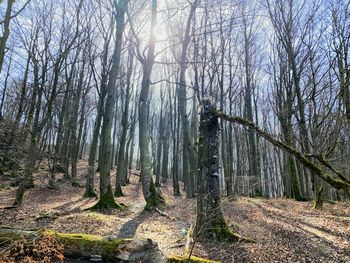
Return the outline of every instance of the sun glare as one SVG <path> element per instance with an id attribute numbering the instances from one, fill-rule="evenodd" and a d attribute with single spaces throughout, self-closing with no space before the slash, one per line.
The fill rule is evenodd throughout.
<path id="1" fill-rule="evenodd" d="M 154 35 L 158 41 L 165 40 L 168 38 L 168 33 L 166 27 L 165 28 L 164 24 L 157 24 L 154 29 L 153 32 Z"/>

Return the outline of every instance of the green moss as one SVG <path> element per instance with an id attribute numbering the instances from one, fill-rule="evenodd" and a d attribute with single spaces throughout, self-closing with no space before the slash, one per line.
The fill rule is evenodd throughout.
<path id="1" fill-rule="evenodd" d="M 331 178 L 327 178 L 333 183 L 329 183 L 333 186 L 338 189 L 344 189 L 345 192 L 350 192 L 350 184 L 348 184 L 348 183 L 341 180 L 332 178 L 330 177 Z"/>
<path id="2" fill-rule="evenodd" d="M 126 209 L 124 208 L 120 205 L 116 203 L 114 197 L 111 186 L 109 186 L 107 191 L 106 194 L 102 195 L 97 203 L 92 207 L 87 210 L 110 210 L 115 209 L 122 210 Z"/>
<path id="3" fill-rule="evenodd" d="M 109 217 L 106 217 L 106 215 L 101 213 L 91 211 L 87 211 L 83 213 L 82 216 L 84 216 L 90 219 L 94 219 L 92 220 L 97 221 L 105 222 L 109 220 Z"/>
<path id="4" fill-rule="evenodd" d="M 154 208 L 160 208 L 165 205 L 165 201 L 163 197 L 159 194 L 158 193 L 153 183 L 151 183 L 150 188 L 150 195 L 146 200 L 146 205 L 144 209 L 146 211 L 150 211 Z"/>
<path id="5" fill-rule="evenodd" d="M 72 180 L 72 187 L 81 187 L 81 185 L 79 184 L 80 183 L 75 180 Z"/>
<path id="6" fill-rule="evenodd" d="M 91 251 L 95 251 L 103 255 L 114 255 L 121 242 L 125 240 L 131 240 L 129 239 L 108 239 L 100 236 L 85 234 L 71 234 L 59 233 L 55 231 L 51 230 L 44 230 L 43 235 L 49 236 L 53 236 L 59 241 L 64 244 L 68 248 L 69 248 L 71 252 L 76 252 L 77 255 L 72 254 L 71 256 L 80 256 L 85 254 L 83 253 L 91 254 Z"/>
<path id="7" fill-rule="evenodd" d="M 86 210 L 110 210 L 114 209 L 123 210 L 123 208 L 114 201 L 115 202 L 108 200 L 102 200 L 100 199 L 95 205 L 88 209 Z"/>
<path id="8" fill-rule="evenodd" d="M 219 263 L 218 261 L 214 261 L 197 257 L 193 256 L 191 256 L 189 260 L 188 256 L 170 256 L 168 257 L 167 258 L 167 262 L 170 263 L 183 263 L 181 262 L 188 263 Z"/>
<path id="9" fill-rule="evenodd" d="M 93 191 L 86 191 L 83 196 L 84 197 L 88 198 L 93 197 L 97 197 L 97 194 Z"/>
<path id="10" fill-rule="evenodd" d="M 115 192 L 114 193 L 115 197 L 119 197 L 124 196 L 123 191 L 122 193 L 122 189 L 119 183 L 116 187 Z"/>
<path id="11" fill-rule="evenodd" d="M 209 230 L 216 239 L 220 241 L 236 242 L 239 241 L 251 243 L 254 243 L 255 241 L 250 239 L 244 238 L 230 230 L 226 224 L 226 223 L 223 218 L 220 218 L 214 222 L 212 228 Z"/>

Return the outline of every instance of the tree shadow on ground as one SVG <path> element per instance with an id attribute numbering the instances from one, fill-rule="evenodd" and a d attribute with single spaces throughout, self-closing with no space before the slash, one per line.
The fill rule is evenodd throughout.
<path id="1" fill-rule="evenodd" d="M 250 263 L 257 262 L 250 250 L 245 246 L 256 246 L 252 243 L 250 244 L 239 242 L 235 242 L 231 243 L 231 242 L 218 241 L 210 239 L 211 240 L 198 240 L 195 244 L 196 247 L 193 251 L 193 255 L 203 257 L 207 259 L 213 260 L 217 260 L 221 262 L 225 262 Z M 220 252 L 220 248 L 221 249 L 232 251 L 229 255 L 225 255 L 224 258 Z"/>
<path id="2" fill-rule="evenodd" d="M 272 218 L 277 221 L 279 221 L 296 228 L 297 229 L 304 233 L 310 234 L 325 241 L 330 243 L 331 246 L 337 247 L 336 243 L 332 242 L 336 237 L 342 237 L 346 238 L 350 236 L 336 230 L 338 229 L 331 229 L 326 226 L 320 226 L 315 223 L 305 222 L 306 221 L 302 218 L 291 217 L 287 215 L 273 211 L 269 210 L 265 207 L 259 204 L 256 204 L 257 206 L 267 218 Z"/>
<path id="3" fill-rule="evenodd" d="M 92 200 L 90 199 L 89 199 L 81 197 L 79 199 L 67 202 L 52 208 L 52 210 L 56 210 L 62 212 L 81 210 L 81 206 L 82 207 L 87 204 Z"/>
<path id="4" fill-rule="evenodd" d="M 148 212 L 141 211 L 143 212 L 139 212 L 135 217 L 123 224 L 117 236 L 117 238 L 132 238 L 135 236 L 137 228 L 138 228 L 141 223 L 147 219 L 150 215 Z"/>

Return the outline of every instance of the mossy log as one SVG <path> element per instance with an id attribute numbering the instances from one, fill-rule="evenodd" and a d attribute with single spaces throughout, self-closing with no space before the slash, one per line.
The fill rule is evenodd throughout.
<path id="1" fill-rule="evenodd" d="M 167 258 L 167 262 L 170 263 L 221 263 L 218 261 L 214 261 L 197 257 L 193 256 L 192 255 L 189 259 L 189 256 L 170 256 Z"/>
<path id="2" fill-rule="evenodd" d="M 60 243 L 64 245 L 64 249 L 63 253 L 65 257 L 72 258 L 78 258 L 89 259 L 99 255 L 104 261 L 111 262 L 137 262 L 140 260 L 147 262 L 164 262 L 163 256 L 159 250 L 156 242 L 154 242 L 150 239 L 126 239 L 112 238 L 86 234 L 72 234 L 62 233 L 51 230 L 41 230 L 31 231 L 5 227 L 0 227 L 0 243 L 6 244 L 15 240 L 23 239 L 31 240 L 45 236 L 53 236 Z"/>

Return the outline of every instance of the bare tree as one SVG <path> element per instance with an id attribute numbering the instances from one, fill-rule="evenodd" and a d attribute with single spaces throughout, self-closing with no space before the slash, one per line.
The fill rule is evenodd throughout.
<path id="1" fill-rule="evenodd" d="M 126 0 L 115 1 L 116 13 L 115 19 L 117 24 L 115 35 L 116 40 L 113 55 L 111 68 L 109 72 L 109 77 L 106 89 L 106 101 L 103 116 L 103 120 L 101 132 L 101 144 L 100 169 L 100 197 L 98 203 L 92 208 L 102 209 L 121 208 L 121 206 L 115 202 L 111 184 L 110 175 L 111 150 L 112 146 L 111 138 L 111 134 L 113 115 L 113 110 L 116 97 L 116 81 L 119 73 L 121 58 L 123 36 L 125 25 L 124 17 L 127 9 L 128 1 Z"/>

